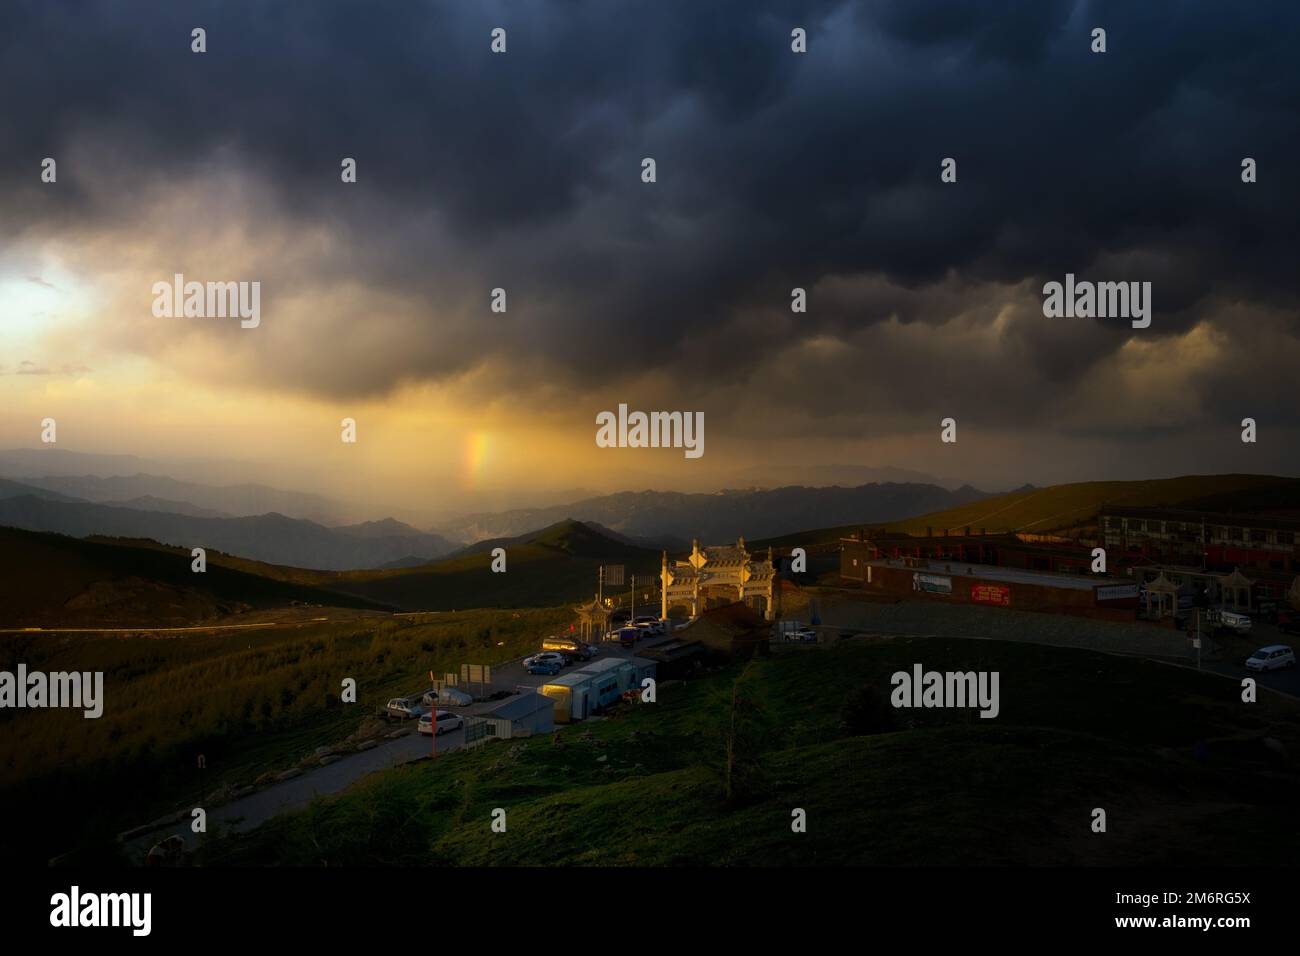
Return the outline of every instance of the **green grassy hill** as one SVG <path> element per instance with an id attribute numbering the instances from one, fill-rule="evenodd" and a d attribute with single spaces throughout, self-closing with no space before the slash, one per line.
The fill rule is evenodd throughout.
<path id="1" fill-rule="evenodd" d="M 599 565 L 611 563 L 625 564 L 628 574 L 657 574 L 660 568 L 661 553 L 614 540 L 580 522 L 568 520 L 528 536 L 477 546 L 473 551 L 432 563 L 410 568 L 349 572 L 316 579 L 329 588 L 381 603 L 412 610 L 439 610 L 472 607 L 509 607 L 549 606 L 566 601 L 588 600 L 596 593 Z M 493 573 L 490 548 L 499 546 L 506 550 L 506 572 Z"/>
<path id="2" fill-rule="evenodd" d="M 426 864 L 438 865 L 1017 864 L 1294 863 L 1300 835 L 1273 827 L 1300 799 L 1300 774 L 1262 745 L 1263 736 L 1275 737 L 1293 754 L 1300 745 L 1300 710 L 1293 700 L 1270 695 L 1243 707 L 1235 681 L 1141 660 L 1023 644 L 920 638 L 862 643 L 776 657 L 661 689 L 660 703 L 637 705 L 609 719 L 530 739 L 500 742 L 371 776 L 339 796 L 274 820 L 249 834 L 211 838 L 199 857 L 204 864 L 327 865 Z M 895 710 L 887 705 L 890 673 L 918 662 L 937 669 L 998 669 L 1003 712 L 993 721 L 957 710 Z M 739 692 L 737 791 L 729 804 L 722 793 L 724 739 L 733 691 Z M 1091 809 L 1100 806 L 1109 814 L 1107 834 L 1090 833 Z M 789 824 L 795 807 L 808 812 L 807 833 L 794 835 Z M 497 807 L 507 810 L 507 832 L 491 831 L 491 813 Z"/>
<path id="3" fill-rule="evenodd" d="M 353 608 L 377 608 L 382 606 L 361 596 L 347 595 L 228 566 L 212 553 L 205 574 L 193 573 L 190 552 L 146 542 L 83 539 L 0 527 L 0 627 L 44 626 L 153 627 L 193 624 L 251 608 L 282 607 L 294 602 Z"/>
<path id="4" fill-rule="evenodd" d="M 113 634 L 8 634 L 0 644 L 0 668 L 13 670 L 21 660 L 33 671 L 103 671 L 106 703 L 102 717 L 88 721 L 75 709 L 0 711 L 0 803 L 10 824 L 0 836 L 0 857 L 42 863 L 58 853 L 80 848 L 81 858 L 95 860 L 117 833 L 198 799 L 197 754 L 207 757 L 207 791 L 251 785 L 260 774 L 288 769 L 324 745 L 335 745 L 354 732 L 390 697 L 425 690 L 429 671 L 441 674 L 468 662 L 495 664 L 535 651 L 542 636 L 561 630 L 573 617 L 567 607 L 512 611 L 487 610 L 403 617 L 373 616 L 338 622 L 305 621 L 267 629 L 188 634 L 179 638 Z M 340 700 L 341 678 L 357 681 L 357 704 L 345 705 Z M 55 821 L 59 828 L 14 826 L 13 821 Z"/>
<path id="5" fill-rule="evenodd" d="M 1113 481 L 1070 483 L 1004 494 L 955 508 L 886 524 L 889 530 L 923 535 L 929 527 L 939 534 L 944 528 L 959 533 L 969 526 L 974 531 L 1016 531 L 1044 534 L 1093 526 L 1103 506 L 1203 508 L 1207 510 L 1268 511 L 1300 508 L 1300 479 L 1257 475 L 1209 475 L 1135 481 Z M 753 543 L 755 547 L 768 545 L 787 546 L 830 543 L 860 530 L 860 525 L 827 528 Z"/>
<path id="6" fill-rule="evenodd" d="M 204 622 L 242 610 L 286 606 L 293 602 L 326 606 L 387 610 L 447 610 L 480 607 L 516 608 L 546 606 L 589 598 L 595 591 L 600 564 L 623 563 L 631 574 L 658 574 L 660 553 L 612 539 L 578 521 L 565 521 L 526 537 L 487 543 L 484 549 L 409 568 L 336 572 L 277 566 L 208 550 L 208 572 L 194 575 L 189 552 L 147 540 L 69 537 L 0 527 L 0 626 L 169 626 Z M 507 572 L 491 572 L 491 547 L 506 548 Z"/>

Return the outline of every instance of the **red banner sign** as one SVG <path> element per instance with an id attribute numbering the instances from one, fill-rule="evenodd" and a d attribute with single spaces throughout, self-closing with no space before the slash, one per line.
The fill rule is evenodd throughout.
<path id="1" fill-rule="evenodd" d="M 971 600 L 976 603 L 991 604 L 1001 606 L 1011 606 L 1011 593 L 1009 588 L 1005 586 L 985 584 L 973 584 L 971 588 Z"/>

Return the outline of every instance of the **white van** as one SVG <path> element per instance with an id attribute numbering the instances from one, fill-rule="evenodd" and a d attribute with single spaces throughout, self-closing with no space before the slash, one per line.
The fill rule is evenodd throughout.
<path id="1" fill-rule="evenodd" d="M 1222 628 L 1233 631 L 1238 634 L 1245 634 L 1250 632 L 1252 627 L 1252 620 L 1248 615 L 1233 611 L 1223 610 L 1218 613 L 1218 625 Z"/>
<path id="2" fill-rule="evenodd" d="M 1246 660 L 1245 665 L 1248 669 L 1260 671 L 1277 669 L 1294 666 L 1296 662 L 1295 653 L 1291 647 L 1284 645 L 1270 645 L 1256 651 L 1251 657 Z"/>

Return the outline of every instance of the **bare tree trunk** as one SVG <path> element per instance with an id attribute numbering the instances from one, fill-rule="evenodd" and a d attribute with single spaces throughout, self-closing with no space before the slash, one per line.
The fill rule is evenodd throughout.
<path id="1" fill-rule="evenodd" d="M 736 716 L 740 678 L 738 677 L 733 683 L 733 693 L 731 702 L 730 727 L 727 735 L 724 792 L 726 802 L 731 803 L 733 795 L 732 776 L 735 757 L 735 734 Z"/>

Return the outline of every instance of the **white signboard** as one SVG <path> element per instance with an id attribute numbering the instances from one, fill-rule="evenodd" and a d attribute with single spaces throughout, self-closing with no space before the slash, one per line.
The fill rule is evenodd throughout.
<path id="1" fill-rule="evenodd" d="M 943 576 L 918 573 L 913 573 L 913 589 L 926 592 L 950 594 L 952 591 L 951 578 Z"/>

